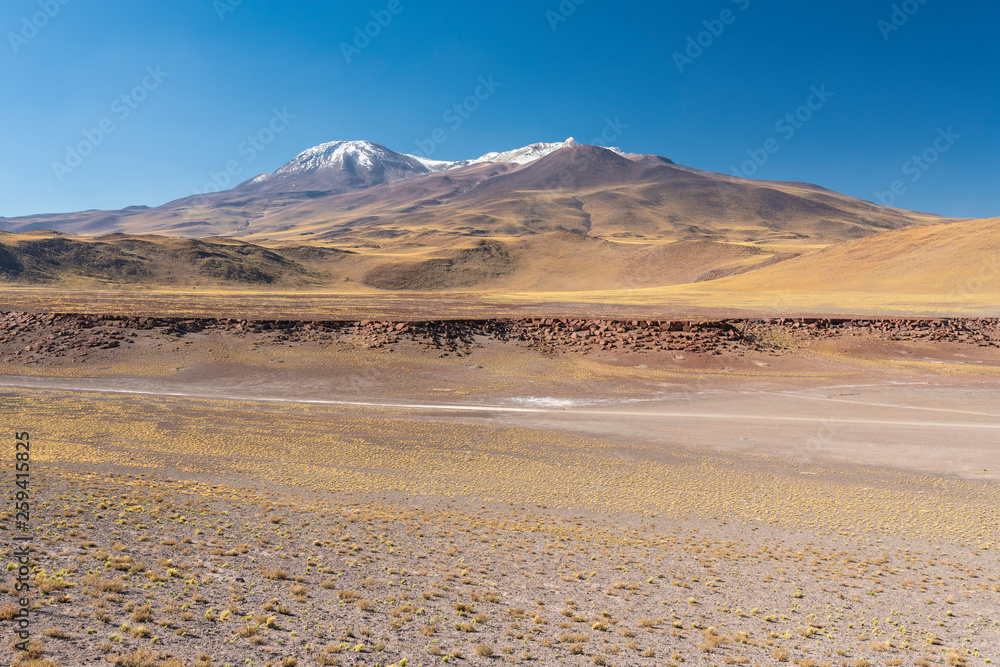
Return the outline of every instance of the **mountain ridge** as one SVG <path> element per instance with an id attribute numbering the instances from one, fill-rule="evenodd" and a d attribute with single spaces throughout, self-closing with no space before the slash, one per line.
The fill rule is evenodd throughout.
<path id="1" fill-rule="evenodd" d="M 747 244 L 813 246 L 866 236 L 888 229 L 952 221 L 944 217 L 879 206 L 806 183 L 751 180 L 684 167 L 662 156 L 626 153 L 617 148 L 582 145 L 571 138 L 559 143 L 538 143 L 465 161 L 438 161 L 400 153 L 371 141 L 332 141 L 304 150 L 273 173 L 260 175 L 222 192 L 185 197 L 157 207 L 129 207 L 116 211 L 90 211 L 0 219 L 0 230 L 17 232 L 44 229 L 75 234 L 161 234 L 189 238 L 221 237 L 356 243 L 407 243 L 438 247 L 469 246 L 475 238 L 509 238 L 540 233 L 569 232 L 625 242 L 709 241 Z"/>

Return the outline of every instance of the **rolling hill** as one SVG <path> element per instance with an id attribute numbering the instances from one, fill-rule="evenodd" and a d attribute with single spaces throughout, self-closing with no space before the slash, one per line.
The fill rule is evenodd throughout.
<path id="1" fill-rule="evenodd" d="M 874 236 L 836 245 L 737 277 L 721 279 L 703 287 L 722 290 L 761 291 L 862 292 L 952 294 L 975 292 L 1000 293 L 1000 217 L 890 231 Z"/>

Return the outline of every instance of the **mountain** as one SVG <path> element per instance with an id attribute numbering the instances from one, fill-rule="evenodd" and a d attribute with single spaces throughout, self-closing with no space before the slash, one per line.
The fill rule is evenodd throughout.
<path id="1" fill-rule="evenodd" d="M 468 161 L 472 163 L 490 162 L 495 163 L 512 163 L 522 165 L 528 164 L 542 158 L 563 148 L 581 145 L 571 137 L 564 142 L 556 143 L 537 143 L 521 148 L 508 151 L 488 153 L 475 160 Z M 606 149 L 621 155 L 625 155 L 620 148 L 610 148 Z"/>
<path id="2" fill-rule="evenodd" d="M 456 161 L 436 160 L 395 152 L 380 144 L 368 141 L 334 141 L 307 149 L 272 174 L 264 174 L 239 185 L 232 190 L 232 194 L 268 194 L 306 192 L 344 192 L 407 179 L 475 164 L 488 163 L 506 163 L 526 165 L 565 147 L 579 145 L 571 137 L 564 143 L 538 143 L 505 152 L 492 152 L 472 160 Z M 620 153 L 620 149 L 611 149 Z"/>
<path id="3" fill-rule="evenodd" d="M 727 306 L 753 298 L 785 298 L 800 291 L 878 295 L 917 289 L 929 295 L 967 290 L 969 266 L 986 278 L 997 275 L 997 221 L 961 221 L 875 205 L 809 183 L 750 180 L 677 165 L 667 158 L 579 144 L 572 141 L 541 143 L 460 162 L 437 161 L 399 153 L 371 141 L 333 142 L 308 149 L 277 170 L 216 194 L 189 197 L 160 206 L 0 219 L 0 282 L 90 290 L 117 285 L 140 285 L 157 288 L 316 290 L 364 294 L 388 291 L 482 290 L 491 293 L 616 291 L 652 288 L 665 299 L 712 299 Z"/>
<path id="4" fill-rule="evenodd" d="M 177 237 L 235 237 L 256 241 L 336 243 L 345 247 L 404 245 L 429 248 L 468 248 L 480 239 L 502 239 L 565 232 L 628 243 L 699 242 L 753 244 L 778 252 L 798 252 L 907 226 L 951 222 L 946 218 L 879 206 L 806 183 L 757 181 L 687 168 L 662 157 L 582 145 L 571 139 L 558 143 L 541 143 L 458 162 L 437 161 L 399 153 L 369 141 L 336 141 L 307 149 L 272 174 L 261 175 L 224 192 L 186 197 L 155 208 L 134 207 L 118 210 L 0 219 L 0 230 L 17 232 L 44 229 L 76 234 L 164 234 Z"/>
<path id="5" fill-rule="evenodd" d="M 234 192 L 262 194 L 269 193 L 320 191 L 329 192 L 369 187 L 432 173 L 432 164 L 409 155 L 397 153 L 377 143 L 366 141 L 334 141 L 307 149 L 273 173 L 261 175 L 234 188 Z"/>

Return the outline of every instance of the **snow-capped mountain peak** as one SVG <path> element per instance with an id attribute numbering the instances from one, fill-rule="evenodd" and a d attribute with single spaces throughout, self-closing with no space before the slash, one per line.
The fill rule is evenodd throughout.
<path id="1" fill-rule="evenodd" d="M 409 156 L 394 152 L 382 145 L 369 141 L 333 141 L 310 148 L 304 151 L 278 170 L 275 174 L 291 174 L 328 168 L 341 168 L 352 163 L 365 169 L 372 169 L 378 165 L 393 166 L 421 171 L 422 164 Z"/>
<path id="2" fill-rule="evenodd" d="M 326 191 L 345 188 L 354 189 L 403 180 L 435 171 L 420 159 L 393 151 L 382 145 L 371 141 L 334 141 L 315 146 L 304 151 L 273 173 L 259 176 L 251 180 L 247 185 L 260 187 L 276 191 Z"/>
<path id="3" fill-rule="evenodd" d="M 458 161 L 446 161 L 399 153 L 377 143 L 369 141 L 336 141 L 324 143 L 305 150 L 272 174 L 258 176 L 244 185 L 264 187 L 270 190 L 297 191 L 366 187 L 483 163 L 511 163 L 524 166 L 563 148 L 580 145 L 572 137 L 563 142 L 551 143 L 535 143 L 524 147 L 502 152 L 492 152 L 475 159 Z M 623 154 L 620 149 L 610 148 L 614 153 Z"/>
<path id="4" fill-rule="evenodd" d="M 498 163 L 513 163 L 523 165 L 533 162 L 562 148 L 579 145 L 571 136 L 567 141 L 556 143 L 536 143 L 520 148 L 502 152 L 491 152 L 469 162 L 473 163 L 491 162 Z"/>

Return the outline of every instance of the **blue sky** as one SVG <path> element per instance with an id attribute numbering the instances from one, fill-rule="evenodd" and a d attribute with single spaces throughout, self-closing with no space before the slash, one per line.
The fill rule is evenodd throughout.
<path id="1" fill-rule="evenodd" d="M 572 136 L 585 143 L 608 140 L 628 151 L 660 154 L 691 167 L 763 178 L 813 182 L 869 201 L 881 197 L 899 207 L 965 217 L 1000 217 L 1000 52 L 994 44 L 1000 9 L 994 2 L 945 3 L 938 0 L 796 3 L 761 0 L 614 3 L 603 0 L 510 0 L 502 3 L 297 0 L 180 0 L 126 3 L 103 0 L 5 0 L 0 11 L 0 216 L 165 203 L 229 178 L 235 183 L 275 169 L 305 148 L 334 139 L 371 139 L 399 151 L 452 160 Z"/>

